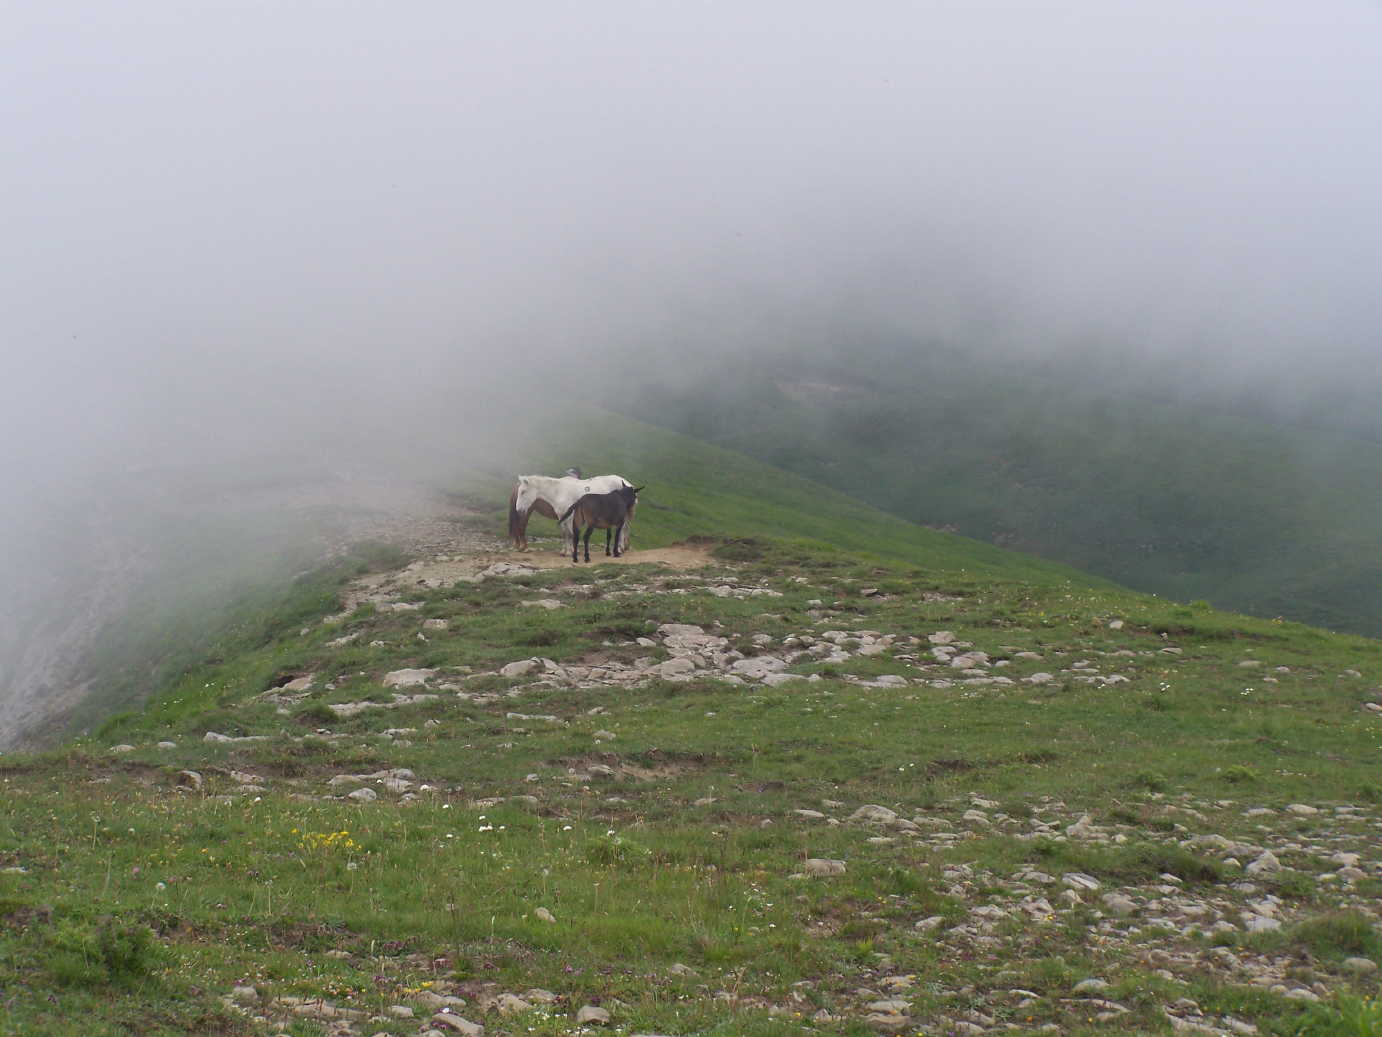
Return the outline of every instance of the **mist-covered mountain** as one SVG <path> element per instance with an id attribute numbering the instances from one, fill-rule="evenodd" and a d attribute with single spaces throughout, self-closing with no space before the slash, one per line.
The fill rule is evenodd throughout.
<path id="1" fill-rule="evenodd" d="M 1228 383 L 1196 380 L 1192 371 L 1129 360 L 1126 351 L 1102 366 L 1088 354 L 1033 357 L 940 347 L 863 345 L 848 349 L 794 350 L 726 361 L 694 380 L 646 383 L 621 397 L 633 415 L 747 453 L 915 521 L 1052 558 L 1163 596 L 1371 634 L 1382 632 L 1382 466 L 1375 415 L 1362 399 L 1337 385 L 1302 383 L 1298 394 L 1264 396 Z"/>

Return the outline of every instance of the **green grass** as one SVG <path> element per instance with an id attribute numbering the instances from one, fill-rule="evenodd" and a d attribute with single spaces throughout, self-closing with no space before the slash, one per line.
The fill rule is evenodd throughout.
<path id="1" fill-rule="evenodd" d="M 0 757 L 0 1033 L 321 1033 L 322 1020 L 278 1017 L 261 1028 L 220 1001 L 236 985 L 361 1011 L 363 1032 L 416 1033 L 419 1025 L 372 1018 L 404 1003 L 425 1020 L 427 991 L 465 997 L 464 1014 L 501 1033 L 570 1034 L 576 1009 L 596 1000 L 611 1008 L 618 1033 L 867 1033 L 864 1005 L 898 986 L 917 1025 L 981 1015 L 1028 1030 L 1053 1022 L 1066 1033 L 1165 1032 L 1165 1010 L 1184 997 L 1282 1036 L 1367 1017 L 1377 978 L 1343 972 L 1344 957 L 1378 955 L 1375 879 L 1340 888 L 1324 851 L 1374 852 L 1377 721 L 1358 702 L 1382 677 L 1376 642 L 1139 596 L 1062 568 L 903 523 L 750 461 L 613 419 L 589 435 L 580 463 L 652 480 L 635 525 L 636 549 L 705 536 L 716 560 L 708 571 L 674 574 L 649 565 L 570 567 L 413 593 L 414 613 L 365 608 L 332 623 L 338 587 L 365 559 L 303 579 L 294 595 L 189 654 L 144 709 L 111 718 L 98 734 L 43 753 Z M 897 635 L 892 652 L 794 668 L 823 678 L 764 688 L 708 678 L 583 687 L 497 676 L 499 665 L 534 655 L 572 666 L 666 656 L 665 646 L 635 643 L 667 622 L 697 623 L 753 653 L 790 635 L 873 630 Z M 1326 985 L 1321 1005 L 1288 999 L 1216 964 L 1216 938 L 1238 955 Z M 927 635 L 942 629 L 984 650 L 1014 684 L 973 684 L 931 658 Z M 403 667 L 436 667 L 435 700 L 338 719 L 327 704 L 393 701 L 382 674 Z M 1286 869 L 1246 887 L 1230 852 L 1189 842 L 1206 833 L 1277 849 Z M 370 778 L 379 800 L 357 805 L 330 778 L 400 769 L 415 773 L 407 804 Z M 1258 935 L 1206 931 L 1268 893 L 1281 899 L 1282 929 Z M 550 1010 L 502 1019 L 482 1006 L 487 992 L 538 988 L 558 995 Z M 1202 934 L 1158 927 L 1159 901 L 1182 896 L 1209 908 Z M 1125 1011 L 1107 1022 L 1072 986 L 1098 976 Z M 317 685 L 283 712 L 261 693 L 310 672 Z M 916 830 L 848 821 L 862 804 L 886 805 Z M 778 597 L 717 597 L 705 588 L 723 580 L 774 590 Z M 466 489 L 496 501 L 491 520 L 502 530 L 502 483 L 477 476 Z M 809 858 L 846 860 L 843 876 L 801 877 Z M 1120 890 L 1138 901 L 1130 917 L 1110 916 L 1100 897 Z M 1092 875 L 1101 888 L 1070 903 L 1063 875 Z M 874 689 L 852 682 L 889 672 L 927 681 Z M 1104 832 L 1101 842 L 1064 834 L 1084 813 Z M 224 745 L 202 741 L 207 730 L 265 739 Z M 1083 660 L 1122 683 L 1081 682 Z M 426 618 L 449 620 L 424 643 L 415 637 Z M 521 602 L 556 596 L 566 607 L 548 612 Z M 201 791 L 179 786 L 184 768 L 203 775 Z M 1303 801 L 1323 812 L 1298 818 L 1282 808 Z M 1050 909 L 1026 913 L 1021 897 L 1044 897 Z"/>

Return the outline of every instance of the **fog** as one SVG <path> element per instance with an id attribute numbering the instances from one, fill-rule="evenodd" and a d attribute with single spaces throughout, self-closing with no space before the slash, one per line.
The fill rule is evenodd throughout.
<path id="1" fill-rule="evenodd" d="M 1375 3 L 1161 2 L 842 4 L 548 4 L 506 11 L 446 3 L 60 2 L 9 7 L 0 55 L 0 193 L 4 377 L 0 392 L 5 559 L 13 603 L 60 594 L 75 554 L 89 568 L 103 557 L 89 532 L 91 488 L 158 471 L 161 487 L 251 471 L 272 457 L 306 471 L 436 475 L 477 449 L 468 404 L 504 389 L 538 410 L 557 410 L 613 356 L 665 379 L 741 350 L 873 336 L 1038 354 L 1073 349 L 1163 366 L 1185 378 L 1285 398 L 1374 379 L 1382 302 L 1382 10 Z M 0 644 L 0 708 L 29 679 L 14 658 L 34 637 L 13 625 Z"/>

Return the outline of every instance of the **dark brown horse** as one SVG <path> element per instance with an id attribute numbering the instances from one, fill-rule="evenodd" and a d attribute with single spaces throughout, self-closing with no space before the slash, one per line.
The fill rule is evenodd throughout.
<path id="1" fill-rule="evenodd" d="M 570 518 L 572 525 L 572 562 L 579 562 L 578 553 L 581 526 L 585 526 L 584 545 L 585 562 L 590 562 L 589 541 L 594 528 L 606 529 L 606 556 L 611 555 L 611 534 L 613 538 L 613 557 L 620 557 L 621 533 L 630 520 L 637 503 L 637 494 L 643 487 L 625 486 L 608 493 L 588 493 L 579 498 L 557 521 L 564 523 Z"/>

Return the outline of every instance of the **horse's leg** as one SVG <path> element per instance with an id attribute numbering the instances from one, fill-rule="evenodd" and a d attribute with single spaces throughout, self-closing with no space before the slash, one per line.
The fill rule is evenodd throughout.
<path id="1" fill-rule="evenodd" d="M 607 558 L 611 555 L 611 526 L 606 526 L 606 537 L 605 554 Z"/>
<path id="2" fill-rule="evenodd" d="M 586 529 L 584 536 L 584 559 L 586 563 L 590 562 L 589 545 L 589 540 L 595 528 L 593 521 Z"/>
<path id="3" fill-rule="evenodd" d="M 621 556 L 621 538 L 624 526 L 623 519 L 615 526 L 614 537 L 614 549 L 613 554 L 616 558 Z"/>
<path id="4" fill-rule="evenodd" d="M 579 544 L 579 528 L 574 518 L 571 521 L 572 545 L 572 562 L 576 564 L 579 560 L 577 556 L 577 552 Z"/>

